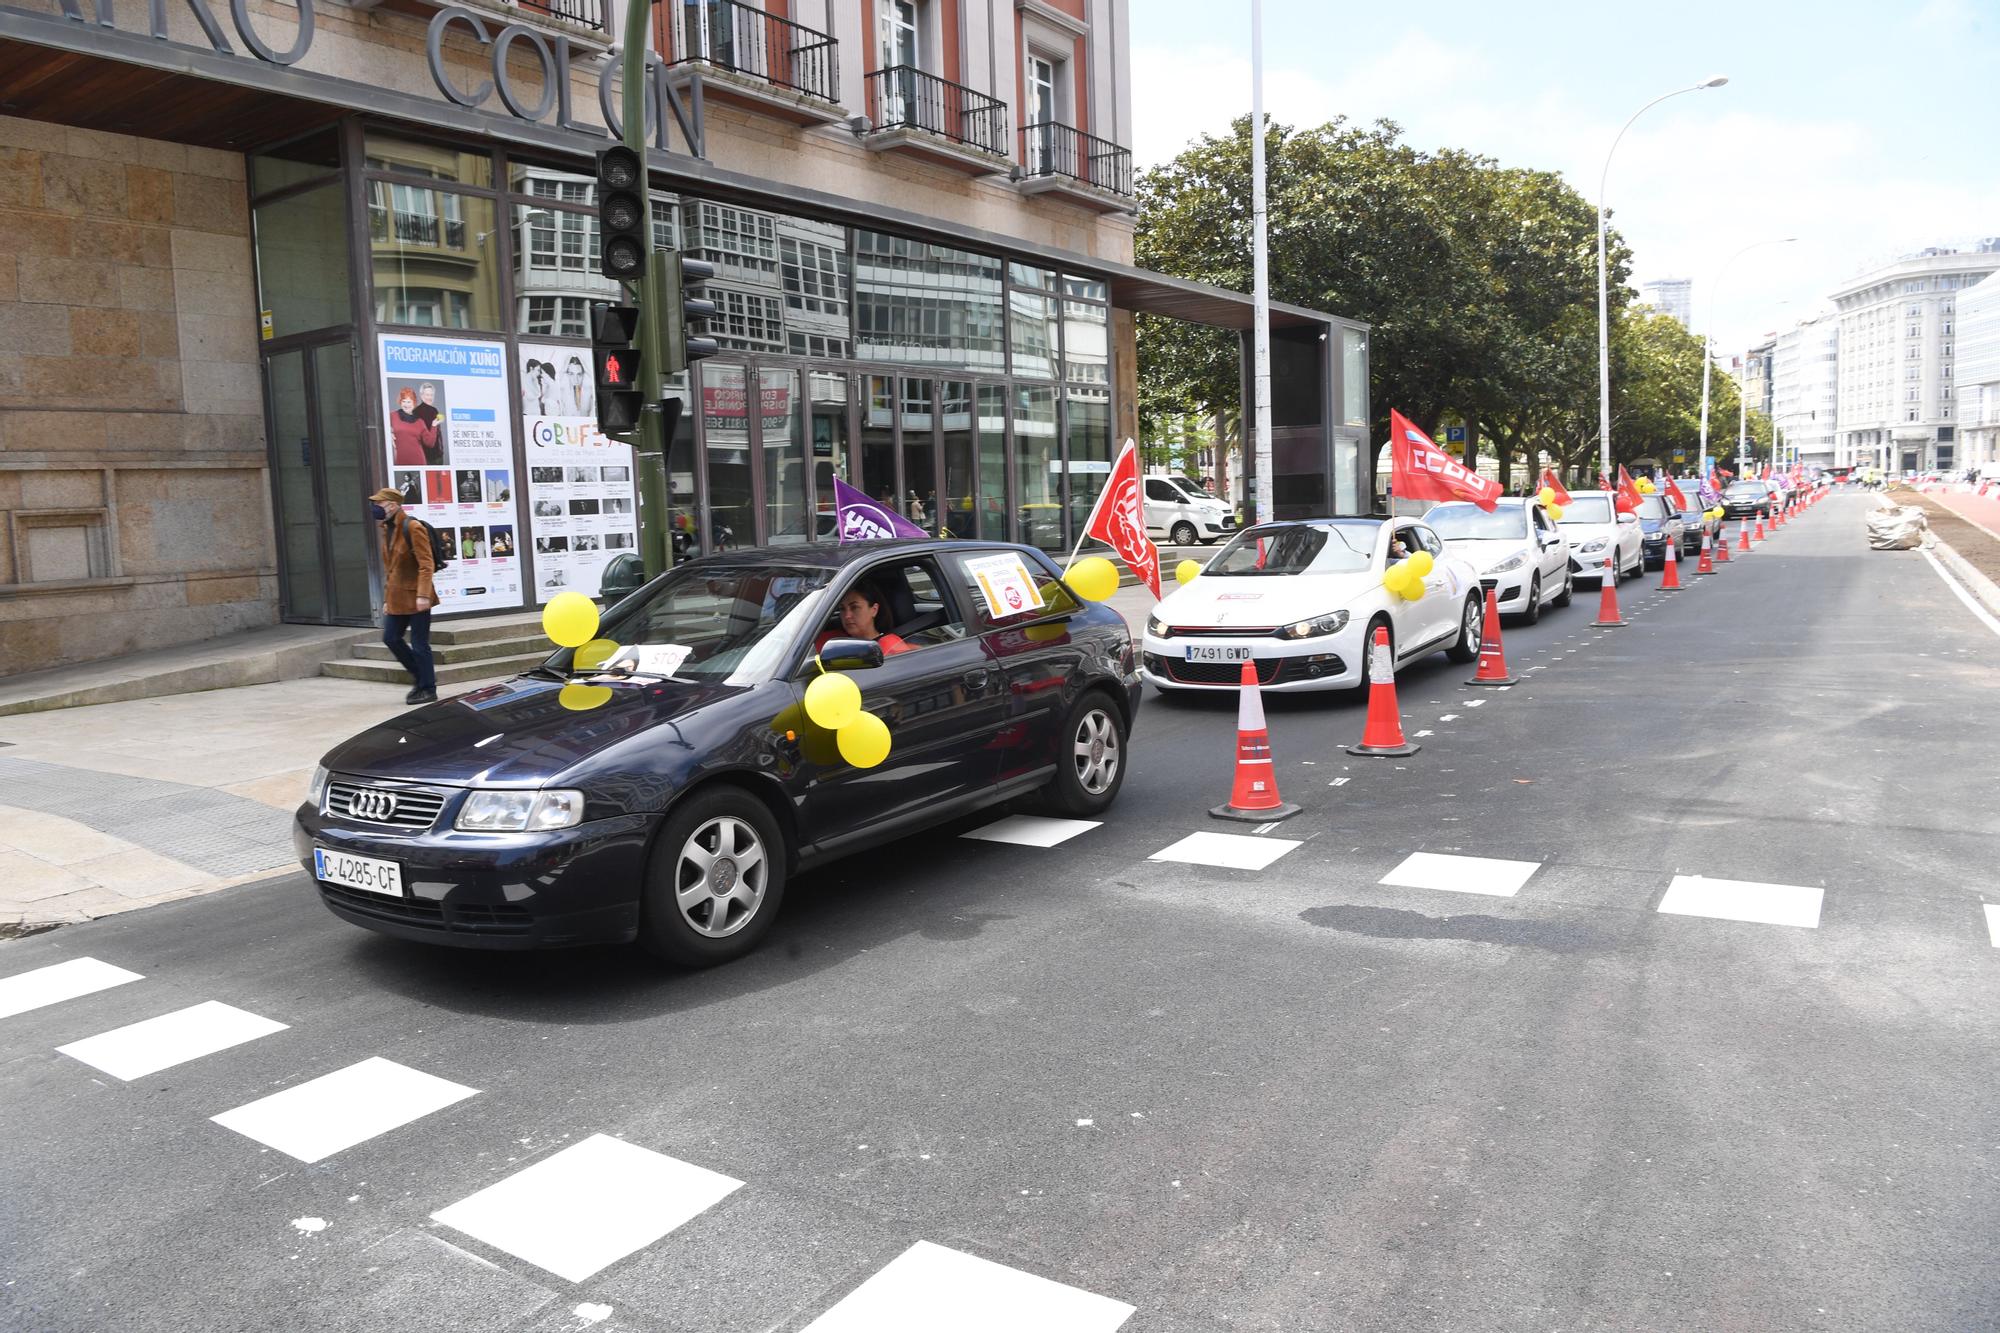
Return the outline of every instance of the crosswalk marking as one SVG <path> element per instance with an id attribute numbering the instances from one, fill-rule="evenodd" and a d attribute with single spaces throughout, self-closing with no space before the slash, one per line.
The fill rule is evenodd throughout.
<path id="1" fill-rule="evenodd" d="M 142 975 L 86 956 L 0 979 L 0 1018 L 5 1018 L 123 984 L 144 979 Z"/>
<path id="2" fill-rule="evenodd" d="M 1411 854 L 1378 882 L 1384 885 L 1513 897 L 1539 867 L 1541 863 L 1471 856 L 1418 852 Z"/>
<path id="3" fill-rule="evenodd" d="M 1016 1333 L 1029 1328 L 1038 1333 L 1113 1333 L 1136 1311 L 1133 1306 L 929 1242 L 920 1240 L 807 1327 L 803 1333 L 935 1333 L 948 1328 L 953 1333 Z"/>
<path id="4" fill-rule="evenodd" d="M 287 1025 L 216 1001 L 209 1001 L 58 1047 L 59 1052 L 127 1082 L 285 1029 Z"/>
<path id="5" fill-rule="evenodd" d="M 1157 862 L 1174 862 L 1234 869 L 1263 870 L 1302 843 L 1294 840 L 1205 832 L 1196 832 L 1149 856 L 1149 860 Z"/>
<path id="6" fill-rule="evenodd" d="M 962 834 L 968 839 L 1046 848 L 1055 846 L 1101 825 L 1102 821 L 1081 820 L 1016 814 Z"/>
<path id="7" fill-rule="evenodd" d="M 1675 875 L 1657 910 L 1661 913 L 1705 917 L 1757 923 L 1817 928 L 1824 892 L 1819 888 Z"/>
<path id="8" fill-rule="evenodd" d="M 741 1187 L 743 1182 L 600 1133 L 585 1139 L 431 1215 L 433 1219 L 572 1282 L 578 1282 L 673 1231 Z"/>
<path id="9" fill-rule="evenodd" d="M 309 1164 L 477 1094 L 475 1090 L 377 1056 L 212 1117 L 214 1122 Z"/>

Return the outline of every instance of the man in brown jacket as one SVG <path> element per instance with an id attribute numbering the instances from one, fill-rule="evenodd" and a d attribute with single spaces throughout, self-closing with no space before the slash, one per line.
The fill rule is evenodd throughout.
<path id="1" fill-rule="evenodd" d="M 401 491 L 385 487 L 371 496 L 382 523 L 382 559 L 385 572 L 382 641 L 414 678 L 414 686 L 405 697 L 410 705 L 436 701 L 434 660 L 429 643 L 430 613 L 437 599 L 433 583 L 434 555 L 430 531 L 423 523 L 404 512 Z"/>

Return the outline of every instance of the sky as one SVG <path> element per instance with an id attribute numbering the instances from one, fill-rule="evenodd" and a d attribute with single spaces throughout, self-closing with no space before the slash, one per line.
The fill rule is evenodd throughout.
<path id="1" fill-rule="evenodd" d="M 1674 97 L 1643 113 L 1612 155 L 1605 199 L 1634 256 L 1633 279 L 1693 278 L 1695 331 L 1709 324 L 1721 358 L 1831 307 L 1826 295 L 1849 277 L 1930 245 L 1963 248 L 2000 233 L 2000 0 L 1768 0 L 1761 4 L 1422 0 L 1414 5 L 1325 0 L 1264 0 L 1263 27 L 1265 113 L 1282 124 L 1395 120 L 1414 147 L 1471 149 L 1511 166 L 1559 171 L 1591 201 L 1619 126 L 1654 97 L 1724 74 L 1728 85 Z M 1135 165 L 1165 162 L 1199 134 L 1220 131 L 1250 108 L 1250 0 L 1130 0 Z"/>

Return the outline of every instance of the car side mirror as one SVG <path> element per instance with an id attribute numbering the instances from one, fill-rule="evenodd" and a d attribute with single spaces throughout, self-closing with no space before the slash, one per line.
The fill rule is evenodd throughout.
<path id="1" fill-rule="evenodd" d="M 833 638 L 818 653 L 819 661 L 829 670 L 851 670 L 878 667 L 883 664 L 883 651 L 878 641 L 854 638 Z"/>
<path id="2" fill-rule="evenodd" d="M 1638 522 L 1637 515 L 1628 512 L 1618 514 L 1618 522 L 1621 524 L 1634 524 Z"/>

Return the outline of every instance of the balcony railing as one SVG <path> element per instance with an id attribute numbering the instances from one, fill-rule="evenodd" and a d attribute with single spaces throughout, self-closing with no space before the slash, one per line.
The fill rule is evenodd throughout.
<path id="1" fill-rule="evenodd" d="M 829 102 L 838 102 L 837 40 L 827 34 L 737 0 L 654 0 L 655 31 L 670 32 L 669 65 L 702 63 L 718 69 L 752 77 Z"/>
<path id="2" fill-rule="evenodd" d="M 1130 198 L 1134 194 L 1131 151 L 1118 145 L 1057 122 L 1040 122 L 1024 126 L 1020 133 L 1024 175 L 1030 178 L 1061 176 Z"/>
<path id="3" fill-rule="evenodd" d="M 598 32 L 607 31 L 604 0 L 508 0 L 514 7 L 567 24 Z"/>
<path id="4" fill-rule="evenodd" d="M 897 65 L 867 75 L 867 113 L 877 130 L 917 129 L 990 153 L 1005 156 L 1008 150 L 1005 103 L 909 65 Z"/>
<path id="5" fill-rule="evenodd" d="M 386 241 L 392 235 L 397 242 L 407 245 L 460 250 L 465 249 L 465 223 L 461 220 L 441 219 L 437 214 L 404 210 L 393 210 L 370 204 L 369 211 L 371 240 Z"/>

